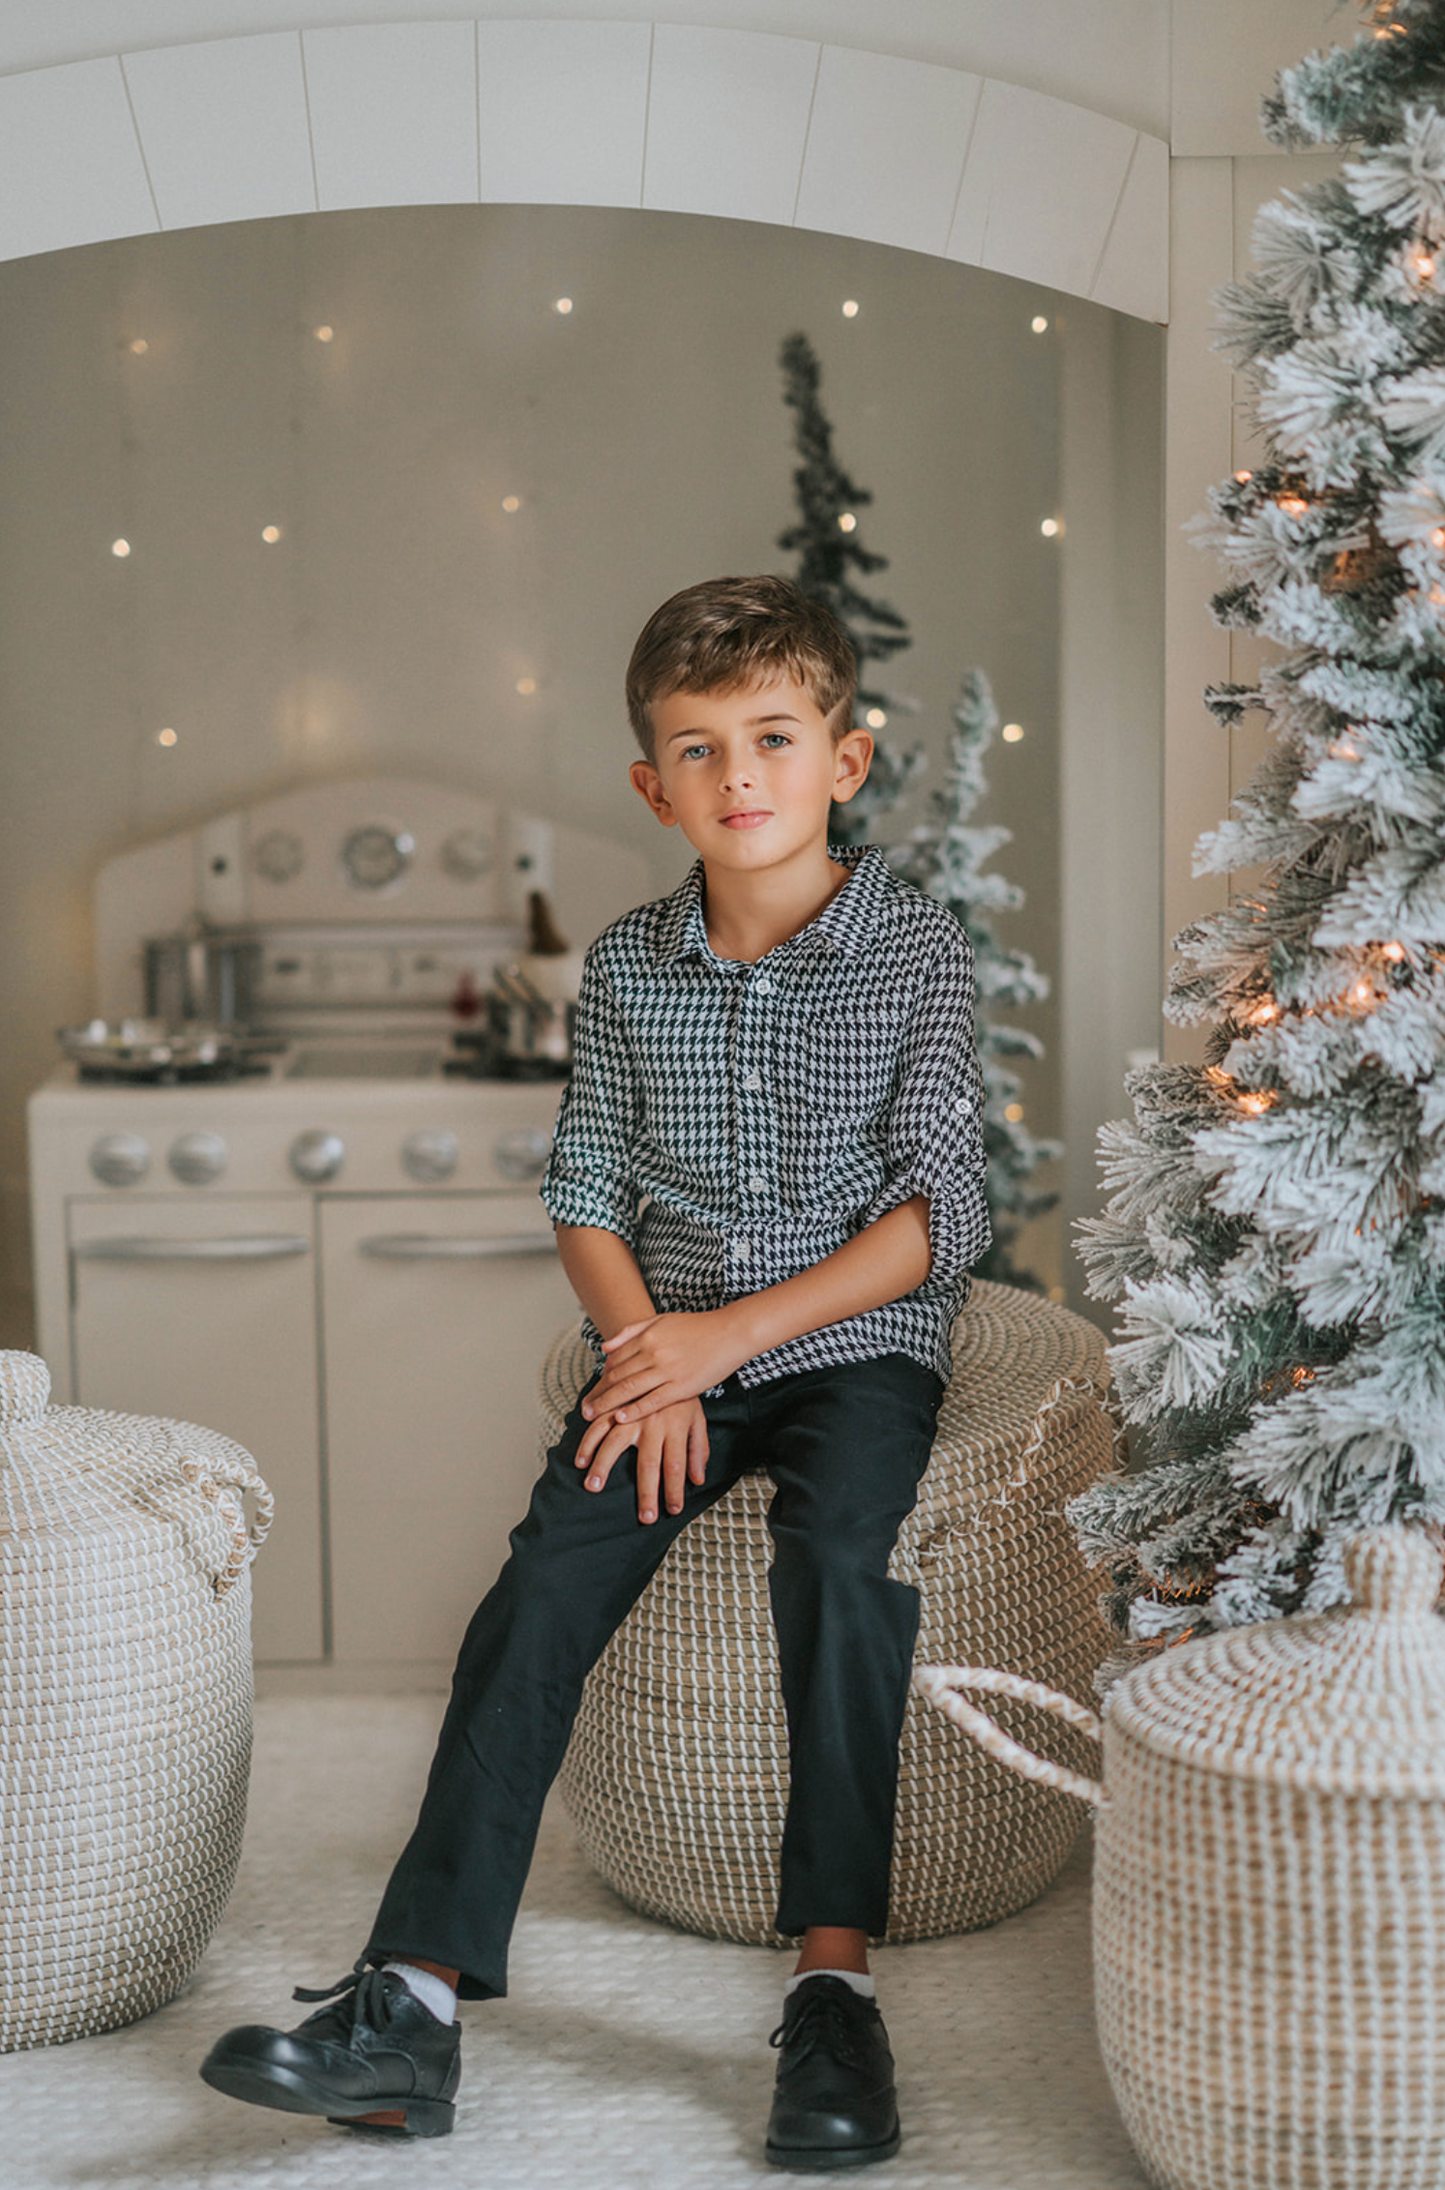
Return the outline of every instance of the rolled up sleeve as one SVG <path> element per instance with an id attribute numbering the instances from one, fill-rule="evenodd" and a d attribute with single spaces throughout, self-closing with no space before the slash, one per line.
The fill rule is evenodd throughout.
<path id="1" fill-rule="evenodd" d="M 900 1050 L 898 1079 L 888 1121 L 886 1147 L 887 1180 L 862 1214 L 865 1225 L 921 1194 L 928 1200 L 931 1256 L 929 1284 L 953 1282 L 985 1253 L 991 1234 L 984 1192 L 983 1090 L 974 1037 L 975 984 L 972 949 L 960 924 L 956 938 L 947 939 L 930 965 Z"/>
<path id="2" fill-rule="evenodd" d="M 556 1224 L 601 1228 L 615 1233 L 635 1248 L 640 1191 L 633 1175 L 632 1152 L 640 1104 L 637 1074 L 617 1001 L 596 958 L 595 946 L 584 961 L 575 1026 L 573 1071 L 559 1110 L 552 1150 L 540 1186 L 541 1200 Z"/>

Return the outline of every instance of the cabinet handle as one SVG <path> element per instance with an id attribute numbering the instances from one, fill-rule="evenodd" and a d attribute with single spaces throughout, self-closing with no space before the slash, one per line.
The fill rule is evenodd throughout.
<path id="1" fill-rule="evenodd" d="M 456 1259 L 466 1260 L 557 1252 L 554 1232 L 534 1233 L 477 1237 L 449 1237 L 440 1235 L 408 1234 L 380 1235 L 361 1241 L 360 1252 L 376 1259 L 407 1260 Z"/>
<path id="2" fill-rule="evenodd" d="M 312 1243 L 303 1236 L 283 1235 L 240 1235 L 203 1238 L 174 1238 L 141 1236 L 87 1239 L 75 1243 L 71 1252 L 79 1259 L 126 1262 L 183 1260 L 258 1261 L 307 1254 Z"/>

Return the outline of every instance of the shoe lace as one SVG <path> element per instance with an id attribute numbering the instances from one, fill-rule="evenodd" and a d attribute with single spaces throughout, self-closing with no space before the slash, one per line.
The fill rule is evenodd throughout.
<path id="1" fill-rule="evenodd" d="M 769 2036 L 769 2045 L 776 2049 L 784 2049 L 800 2063 L 819 2050 L 849 2066 L 861 2067 L 866 2063 L 862 2035 L 852 1995 L 847 1997 L 829 1987 L 817 1986 L 804 1991 L 800 2005 Z"/>
<path id="2" fill-rule="evenodd" d="M 383 2027 L 390 2018 L 386 1989 L 383 1984 L 384 1971 L 360 1961 L 343 1977 L 325 1988 L 294 1987 L 293 1996 L 299 2002 L 309 2003 L 336 2000 L 339 2008 L 349 2005 L 352 2024 L 359 2021 L 375 2029 Z M 341 1997 L 349 1993 L 353 1996 L 348 2004 Z"/>

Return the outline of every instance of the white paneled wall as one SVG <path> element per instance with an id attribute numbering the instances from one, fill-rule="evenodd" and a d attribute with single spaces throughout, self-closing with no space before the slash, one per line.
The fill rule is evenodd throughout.
<path id="1" fill-rule="evenodd" d="M 797 217 L 801 225 L 941 255 L 947 242 L 982 84 L 977 76 L 908 59 L 829 46 L 823 50 Z"/>
<path id="2" fill-rule="evenodd" d="M 481 22 L 476 26 L 480 157 L 479 188 L 482 201 L 627 207 L 641 203 L 652 38 L 647 22 Z"/>
<path id="3" fill-rule="evenodd" d="M 654 30 L 644 202 L 649 207 L 789 224 L 794 218 L 819 60 L 819 47 L 807 41 L 745 32 L 658 25 Z"/>
<path id="4" fill-rule="evenodd" d="M 0 256 L 16 257 L 148 231 L 160 226 L 135 131 L 121 68 L 116 59 L 96 59 L 0 78 Z"/>
<path id="5" fill-rule="evenodd" d="M 318 205 L 323 210 L 389 205 L 476 202 L 478 191 L 475 27 L 463 21 L 362 26 L 306 31 L 302 38 Z"/>
<path id="6" fill-rule="evenodd" d="M 799 226 L 974 262 L 1157 320 L 1166 312 L 1168 159 L 1162 142 L 1092 110 L 953 66 L 752 29 L 564 20 L 412 21 L 273 32 L 144 50 L 0 79 L 0 255 L 13 257 L 155 228 L 173 229 L 308 211 L 419 203 L 528 202 L 631 206 Z"/>
<path id="7" fill-rule="evenodd" d="M 126 56 L 123 64 L 137 128 L 162 227 L 182 228 L 316 210 L 316 196 L 299 33 L 277 33 L 141 52 Z"/>

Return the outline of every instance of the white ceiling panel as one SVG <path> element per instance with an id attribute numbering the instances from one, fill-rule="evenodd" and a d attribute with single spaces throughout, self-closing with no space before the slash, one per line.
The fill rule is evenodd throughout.
<path id="1" fill-rule="evenodd" d="M 308 30 L 302 37 L 318 201 L 321 209 L 477 201 L 477 152 L 474 25 L 445 21 Z"/>
<path id="2" fill-rule="evenodd" d="M 146 160 L 164 228 L 179 228 L 316 210 L 299 32 L 285 32 L 132 53 L 123 60 Z"/>
<path id="3" fill-rule="evenodd" d="M 940 254 L 948 240 L 962 169 L 982 85 L 978 76 L 909 59 L 831 46 L 823 49 L 797 212 L 798 225 Z"/>
<path id="4" fill-rule="evenodd" d="M 483 202 L 557 203 L 636 207 L 641 201 L 651 29 L 646 22 L 587 23 L 510 21 L 477 23 L 480 133 L 480 192 Z"/>
<path id="5" fill-rule="evenodd" d="M 96 59 L 0 78 L 0 258 L 17 257 L 156 229 L 158 225 L 117 60 Z"/>
<path id="6" fill-rule="evenodd" d="M 757 33 L 657 24 L 654 37 L 643 203 L 649 207 L 777 223 L 793 222 L 820 48 L 808 41 Z"/>
<path id="7" fill-rule="evenodd" d="M 950 256 L 1083 295 L 1088 295 L 1129 164 L 1137 132 L 1104 116 L 1016 86 L 989 79 L 982 95 L 948 251 Z"/>
<path id="8" fill-rule="evenodd" d="M 1091 292 L 1095 302 L 1144 318 L 1164 322 L 1169 316 L 1169 204 L 1170 158 L 1168 148 L 1160 139 L 1140 134 Z"/>

